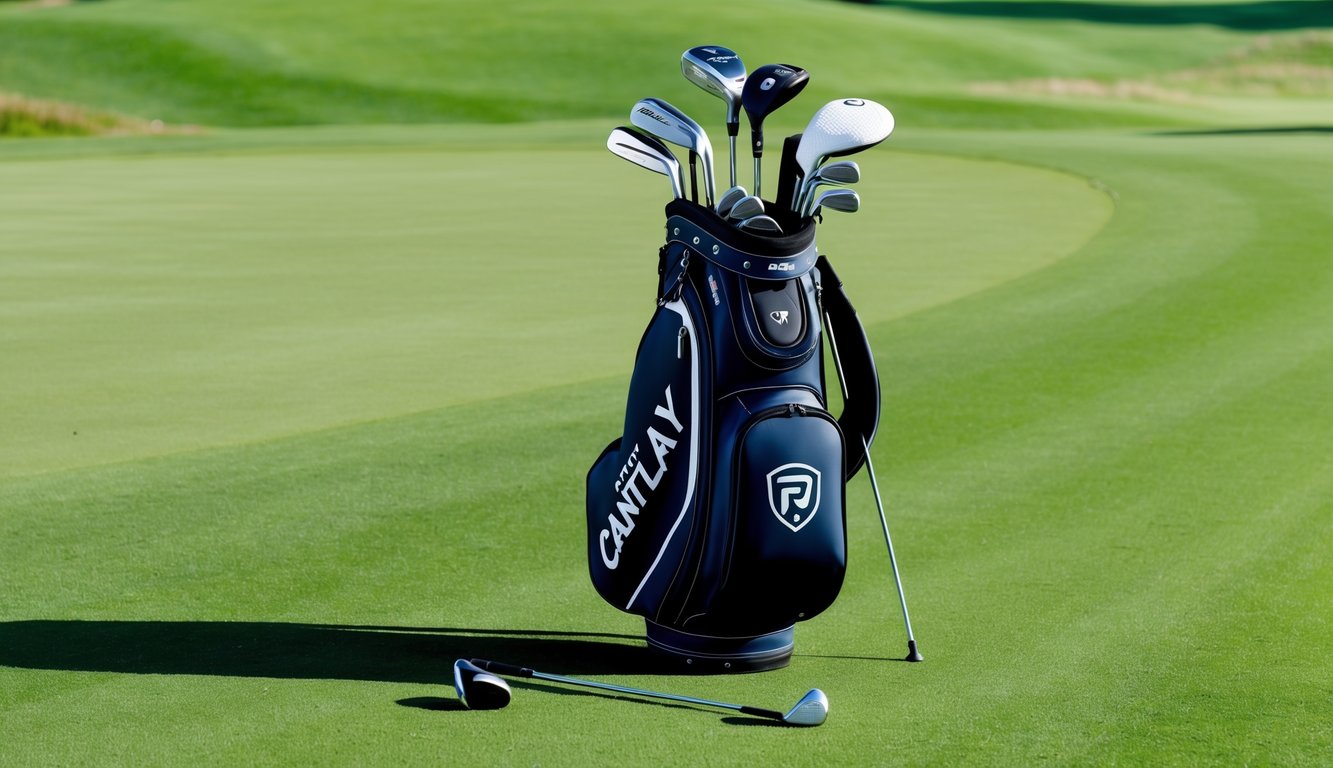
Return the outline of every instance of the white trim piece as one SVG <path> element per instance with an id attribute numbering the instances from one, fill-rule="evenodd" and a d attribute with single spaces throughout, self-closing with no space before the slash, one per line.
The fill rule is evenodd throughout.
<path id="1" fill-rule="evenodd" d="M 660 562 L 692 503 L 696 486 L 699 443 L 700 395 L 699 351 L 696 330 L 682 301 L 678 299 L 662 306 L 678 314 L 689 335 L 691 356 L 690 445 L 688 456 L 689 465 L 687 483 L 687 492 L 678 515 L 654 560 L 623 610 L 629 612 L 633 604 Z"/>

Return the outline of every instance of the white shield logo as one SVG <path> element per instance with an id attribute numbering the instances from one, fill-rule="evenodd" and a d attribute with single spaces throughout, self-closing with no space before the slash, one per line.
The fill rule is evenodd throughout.
<path id="1" fill-rule="evenodd" d="M 800 531 L 815 515 L 819 509 L 821 473 L 816 469 L 803 463 L 789 463 L 776 468 L 767 474 L 767 484 L 770 507 L 776 517 L 793 532 Z"/>

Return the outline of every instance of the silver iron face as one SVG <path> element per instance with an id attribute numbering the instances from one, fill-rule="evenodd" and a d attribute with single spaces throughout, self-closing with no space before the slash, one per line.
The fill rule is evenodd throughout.
<path id="1" fill-rule="evenodd" d="M 733 206 L 742 199 L 748 196 L 748 193 L 743 186 L 733 186 L 727 190 L 718 198 L 715 210 L 719 215 L 726 216 Z"/>
<path id="2" fill-rule="evenodd" d="M 453 668 L 455 689 L 459 698 L 467 708 L 475 710 L 490 710 L 504 708 L 511 701 L 512 693 L 507 683 L 497 676 L 489 673 L 464 659 L 458 659 Z"/>
<path id="3" fill-rule="evenodd" d="M 836 189 L 824 193 L 817 199 L 811 211 L 824 207 L 841 212 L 854 213 L 860 210 L 860 196 L 854 191 L 849 189 Z"/>
<path id="4" fill-rule="evenodd" d="M 753 232 L 765 234 L 782 234 L 783 231 L 780 225 L 770 216 L 761 214 L 741 220 L 737 226 L 741 229 Z"/>
<path id="5" fill-rule="evenodd" d="M 733 205 L 728 214 L 728 218 L 739 220 L 748 219 L 765 213 L 765 207 L 763 201 L 756 196 L 751 195 L 740 199 Z"/>
<path id="6" fill-rule="evenodd" d="M 783 717 L 783 721 L 791 725 L 804 726 L 817 726 L 825 722 L 829 707 L 828 700 L 825 694 L 819 689 L 812 689 Z"/>
<path id="7" fill-rule="evenodd" d="M 706 132 L 697 122 L 670 104 L 660 99 L 646 97 L 635 104 L 630 115 L 633 125 L 663 140 L 686 148 L 698 154 L 702 162 L 708 204 L 712 206 L 715 195 L 712 148 Z"/>
<path id="8" fill-rule="evenodd" d="M 642 135 L 622 127 L 611 130 L 607 140 L 607 148 L 614 154 L 635 164 L 654 172 L 667 175 L 671 181 L 674 197 L 681 198 L 684 194 L 684 180 L 682 171 L 676 158 L 664 144 L 653 137 Z"/>

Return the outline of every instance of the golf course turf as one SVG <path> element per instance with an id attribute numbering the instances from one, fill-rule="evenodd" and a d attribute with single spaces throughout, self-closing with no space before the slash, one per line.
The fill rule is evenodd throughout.
<path id="1" fill-rule="evenodd" d="M 0 1 L 0 91 L 166 126 L 164 132 L 0 142 L 0 765 L 1326 765 L 1333 741 L 1333 39 L 1328 3 L 1306 2 L 680 2 L 651 21 L 637 5 L 500 3 L 107 0 L 59 5 Z M 861 213 L 826 216 L 818 235 L 867 327 L 883 379 L 884 420 L 873 451 L 923 664 L 901 663 L 907 644 L 868 481 L 848 485 L 848 580 L 832 609 L 798 626 L 791 666 L 751 676 L 695 677 L 655 674 L 644 653 L 641 621 L 601 602 L 588 582 L 584 548 L 583 474 L 620 427 L 635 345 L 652 310 L 667 181 L 609 156 L 602 142 L 638 97 L 659 95 L 694 115 L 725 159 L 721 103 L 679 77 L 679 52 L 710 41 L 734 47 L 751 67 L 786 60 L 811 70 L 809 90 L 765 122 L 770 138 L 797 132 L 820 103 L 846 94 L 876 99 L 895 111 L 897 134 L 861 156 Z M 829 694 L 829 721 L 810 730 L 699 708 L 517 680 L 507 709 L 469 712 L 453 697 L 451 663 L 473 656 L 614 683 L 784 711 L 812 686 Z"/>

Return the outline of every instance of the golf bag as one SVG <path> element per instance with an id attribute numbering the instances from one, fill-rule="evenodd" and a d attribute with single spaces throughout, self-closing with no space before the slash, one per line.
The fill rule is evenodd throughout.
<path id="1" fill-rule="evenodd" d="M 785 666 L 792 652 L 795 622 L 814 617 L 832 605 L 846 570 L 845 485 L 863 463 L 879 420 L 879 381 L 865 333 L 826 257 L 818 256 L 811 219 L 788 235 L 770 237 L 739 230 L 698 204 L 677 198 L 666 207 L 667 239 L 660 251 L 657 307 L 639 344 L 630 385 L 623 433 L 596 459 L 587 476 L 588 553 L 591 578 L 599 594 L 615 607 L 646 618 L 648 644 L 691 671 L 751 671 Z M 827 409 L 823 346 L 827 337 L 843 388 L 843 410 L 836 419 Z"/>

